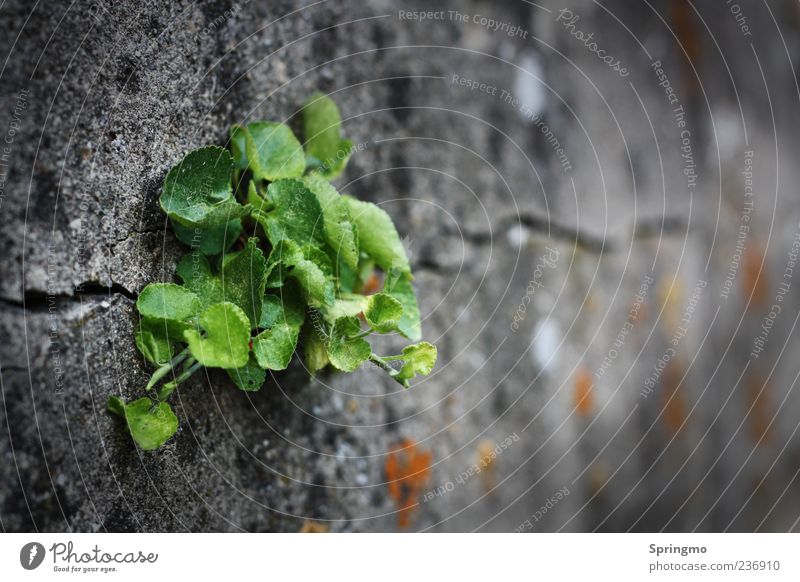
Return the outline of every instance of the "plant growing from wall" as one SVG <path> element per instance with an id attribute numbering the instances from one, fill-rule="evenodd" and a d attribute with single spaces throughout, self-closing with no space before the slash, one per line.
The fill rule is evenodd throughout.
<path id="1" fill-rule="evenodd" d="M 436 362 L 436 347 L 421 340 L 420 316 L 408 259 L 391 217 L 377 205 L 340 194 L 329 182 L 342 172 L 353 150 L 352 142 L 341 137 L 339 109 L 331 99 L 316 92 L 302 108 L 305 143 L 301 144 L 287 125 L 273 122 L 255 122 L 230 128 L 229 150 L 211 145 L 190 152 L 167 173 L 159 203 L 178 239 L 190 248 L 175 269 L 179 283 L 152 283 L 143 289 L 136 303 L 140 318 L 134 342 L 145 359 L 156 366 L 143 397 L 128 403 L 113 395 L 108 401 L 109 410 L 123 418 L 135 442 L 145 451 L 161 447 L 178 429 L 178 420 L 167 401 L 178 386 L 203 367 L 222 368 L 241 391 L 258 391 L 265 382 L 267 371 L 285 370 L 301 345 L 303 365 L 313 374 L 328 366 L 350 373 L 369 360 L 406 388 L 417 375 L 428 375 Z M 377 355 L 368 340 L 372 334 L 400 334 L 414 342 L 395 355 Z M 383 284 L 378 293 L 367 294 L 377 271 L 383 273 Z"/>

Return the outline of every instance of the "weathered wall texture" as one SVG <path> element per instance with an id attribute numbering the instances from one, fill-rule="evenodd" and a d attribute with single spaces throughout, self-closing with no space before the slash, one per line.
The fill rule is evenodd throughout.
<path id="1" fill-rule="evenodd" d="M 784 277 L 800 215 L 796 192 L 798 13 L 795 2 L 739 1 L 747 32 L 725 6 L 683 2 L 578 1 L 393 3 L 326 0 L 307 7 L 294 2 L 96 2 L 11 3 L 0 6 L 0 126 L 4 177 L 0 213 L 0 519 L 3 530 L 80 531 L 297 531 L 313 522 L 333 531 L 395 530 L 400 527 L 385 468 L 392 448 L 408 440 L 432 456 L 427 483 L 418 476 L 400 483 L 418 493 L 408 530 L 513 530 L 528 520 L 534 530 L 797 529 L 800 500 L 796 336 L 799 282 Z M 344 130 L 360 147 L 339 187 L 385 205 L 409 242 L 427 337 L 439 346 L 440 362 L 429 380 L 403 393 L 374 370 L 308 380 L 300 370 L 278 376 L 258 394 L 241 394 L 216 371 L 185 384 L 175 400 L 182 430 L 162 451 L 139 453 L 105 405 L 108 394 L 139 395 L 150 373 L 132 344 L 135 296 L 148 282 L 169 279 L 181 251 L 156 204 L 165 172 L 192 147 L 225 141 L 228 124 L 258 118 L 290 120 L 314 88 L 333 93 L 347 118 Z M 487 469 L 467 479 L 459 476 L 510 435 L 511 443 Z M 599 48 L 619 59 L 626 76 L 601 61 L 575 32 L 592 35 Z M 418 22 L 399 13 L 420 8 L 444 11 L 444 19 Z M 744 195 L 747 151 L 752 151 L 753 196 Z M 753 341 L 769 328 L 765 352 L 752 358 Z M 454 83 L 453 75 L 487 84 L 482 91 Z M 519 26 L 491 30 L 476 15 Z M 736 246 L 744 224 L 749 228 L 740 254 Z M 777 300 L 782 280 L 791 288 Z"/>

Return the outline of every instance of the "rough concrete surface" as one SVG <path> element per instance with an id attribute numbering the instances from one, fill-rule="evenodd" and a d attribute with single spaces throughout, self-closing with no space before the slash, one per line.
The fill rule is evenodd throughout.
<path id="1" fill-rule="evenodd" d="M 5 531 L 296 531 L 315 527 L 332 531 L 511 531 L 529 519 L 535 531 L 636 530 L 797 530 L 800 509 L 796 333 L 799 283 L 777 299 L 800 218 L 796 193 L 798 14 L 796 2 L 739 1 L 753 34 L 747 36 L 726 9 L 682 2 L 573 1 L 574 24 L 627 66 L 626 77 L 615 72 L 566 29 L 559 2 L 486 1 L 415 3 L 337 1 L 51 2 L 45 6 L 12 0 L 0 6 L 0 133 L 7 141 L 0 215 L 0 524 Z M 190 148 L 225 142 L 230 123 L 275 118 L 297 126 L 296 112 L 314 88 L 332 94 L 343 110 L 345 133 L 360 147 L 336 185 L 343 191 L 383 204 L 407 240 L 421 303 L 424 335 L 439 347 L 439 363 L 429 379 L 404 392 L 374 369 L 309 379 L 301 368 L 274 376 L 260 393 L 244 394 L 216 370 L 190 381 L 176 393 L 179 433 L 159 452 L 138 452 L 116 418 L 105 411 L 107 395 L 139 396 L 150 372 L 133 345 L 136 294 L 149 282 L 169 280 L 182 251 L 156 203 L 165 174 Z M 417 504 L 404 525 L 385 470 L 395 447 L 408 442 L 432 457 L 427 475 L 414 480 Z M 753 152 L 754 202 L 742 258 L 735 260 L 745 205 L 745 157 Z M 489 450 L 514 436 L 486 471 L 461 478 Z M 781 302 L 762 355 L 750 355 L 774 303 Z M 399 11 L 444 9 L 443 20 L 415 21 Z M 521 31 L 490 30 L 475 15 L 517 25 Z M 586 402 L 577 396 L 587 373 L 593 386 Z M 461 86 L 454 76 L 486 83 L 483 90 Z"/>

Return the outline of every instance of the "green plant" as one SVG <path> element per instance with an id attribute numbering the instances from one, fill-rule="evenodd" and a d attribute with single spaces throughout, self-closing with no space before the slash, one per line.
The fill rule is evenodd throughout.
<path id="1" fill-rule="evenodd" d="M 189 152 L 167 175 L 159 202 L 179 240 L 190 247 L 175 269 L 182 283 L 152 283 L 143 289 L 136 303 L 140 318 L 134 342 L 145 359 L 157 367 L 146 387 L 148 395 L 129 403 L 111 396 L 107 408 L 123 418 L 135 442 L 144 450 L 156 449 L 176 433 L 179 421 L 166 401 L 179 384 L 203 367 L 224 369 L 240 390 L 258 391 L 265 382 L 267 370 L 285 370 L 301 344 L 304 364 L 312 375 L 328 365 L 350 373 L 369 360 L 406 387 L 417 374 L 428 375 L 436 362 L 436 348 L 427 341 L 409 345 L 398 355 L 378 356 L 366 338 L 372 334 L 398 333 L 417 343 L 421 338 L 420 317 L 408 259 L 391 217 L 376 205 L 339 194 L 329 182 L 342 172 L 354 146 L 340 135 L 340 113 L 334 101 L 317 92 L 307 101 L 302 110 L 306 143 L 301 145 L 289 127 L 281 123 L 256 122 L 230 128 L 229 150 L 213 146 Z M 367 294 L 380 273 L 384 277 L 380 293 Z"/>

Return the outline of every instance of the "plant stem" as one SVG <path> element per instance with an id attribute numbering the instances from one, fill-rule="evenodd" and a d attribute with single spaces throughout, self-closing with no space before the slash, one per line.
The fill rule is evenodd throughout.
<path id="1" fill-rule="evenodd" d="M 385 359 L 379 356 L 374 353 L 372 353 L 369 358 L 370 362 L 371 361 L 387 372 L 391 375 L 397 374 L 395 370 L 389 365 Z"/>
<path id="2" fill-rule="evenodd" d="M 177 387 L 181 383 L 185 381 L 198 370 L 203 367 L 201 363 L 197 362 L 191 357 L 187 362 L 182 373 L 178 377 L 164 385 L 157 395 L 157 399 L 160 401 L 165 401 Z"/>
<path id="3" fill-rule="evenodd" d="M 188 345 L 184 350 L 177 355 L 169 362 L 158 368 L 153 374 L 146 387 L 146 390 L 150 390 L 156 384 L 165 376 L 188 357 L 189 353 Z"/>
<path id="4" fill-rule="evenodd" d="M 399 379 L 398 374 L 399 371 L 391 367 L 387 361 L 388 359 L 392 359 L 392 357 L 382 357 L 372 353 L 369 358 L 369 360 L 376 364 L 382 369 L 388 373 L 390 377 L 400 384 L 405 388 L 409 387 L 408 381 Z"/>

